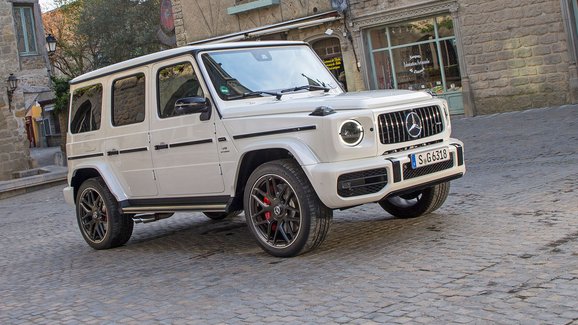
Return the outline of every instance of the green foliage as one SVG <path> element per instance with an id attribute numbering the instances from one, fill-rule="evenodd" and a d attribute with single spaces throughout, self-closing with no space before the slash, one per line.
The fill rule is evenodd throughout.
<path id="1" fill-rule="evenodd" d="M 51 77 L 52 83 L 52 88 L 55 94 L 55 106 L 54 111 L 59 114 L 67 112 L 69 101 L 70 96 L 69 89 L 69 82 L 70 78 L 66 77 L 55 77 Z"/>
<path id="2" fill-rule="evenodd" d="M 82 8 L 80 12 L 77 29 L 77 34 L 84 36 L 91 48 L 97 49 L 92 58 L 93 68 L 98 68 L 146 54 L 162 50 L 164 46 L 157 40 L 157 33 L 159 29 L 160 0 L 82 0 Z"/>
<path id="3" fill-rule="evenodd" d="M 51 14 L 45 15 L 44 20 L 45 30 L 55 36 L 57 40 L 57 52 L 51 56 L 54 67 L 63 74 L 71 78 L 108 65 L 164 49 L 163 44 L 156 38 L 159 30 L 160 6 L 160 0 L 54 0 L 59 7 Z"/>

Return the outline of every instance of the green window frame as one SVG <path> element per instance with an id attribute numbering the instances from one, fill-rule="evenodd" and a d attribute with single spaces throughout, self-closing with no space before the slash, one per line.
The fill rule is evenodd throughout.
<path id="1" fill-rule="evenodd" d="M 21 55 L 34 55 L 38 54 L 34 13 L 33 6 L 14 5 L 13 10 L 13 14 L 15 23 L 17 42 L 18 50 Z"/>
<path id="2" fill-rule="evenodd" d="M 366 39 L 369 50 L 369 62 L 371 66 L 370 85 L 370 89 L 386 89 L 391 88 L 398 89 L 403 82 L 399 78 L 399 69 L 394 62 L 398 50 L 411 47 L 430 46 L 436 53 L 437 58 L 435 63 L 439 68 L 440 79 L 440 84 L 427 87 L 438 92 L 446 92 L 454 89 L 454 83 L 447 81 L 446 74 L 447 70 L 444 61 L 441 57 L 443 52 L 442 49 L 452 43 L 455 48 L 456 39 L 455 34 L 451 35 L 442 35 L 440 32 L 440 24 L 443 17 L 448 18 L 448 15 L 439 15 L 415 19 L 420 20 L 432 20 L 432 38 L 415 42 L 401 43 L 396 43 L 393 39 L 396 34 L 395 24 L 380 27 L 369 30 L 366 35 Z M 371 37 L 373 32 L 383 32 L 382 39 L 378 40 L 380 44 L 374 44 L 376 39 Z M 382 62 L 375 62 L 379 55 Z M 377 76 L 380 71 L 384 76 Z M 387 79 L 386 73 L 392 79 Z M 457 62 L 457 57 L 453 60 Z"/>

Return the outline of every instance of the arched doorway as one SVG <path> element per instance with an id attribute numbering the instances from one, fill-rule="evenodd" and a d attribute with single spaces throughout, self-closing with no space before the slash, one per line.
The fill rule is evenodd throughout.
<path id="1" fill-rule="evenodd" d="M 311 42 L 312 47 L 317 54 L 323 61 L 324 63 L 334 76 L 343 84 L 345 89 L 347 90 L 346 78 L 345 77 L 345 72 L 343 64 L 343 60 L 340 42 L 339 38 L 335 37 L 328 37 Z"/>

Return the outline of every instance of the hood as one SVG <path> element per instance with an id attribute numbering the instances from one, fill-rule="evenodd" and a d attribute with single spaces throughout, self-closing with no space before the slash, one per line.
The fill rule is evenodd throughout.
<path id="1" fill-rule="evenodd" d="M 433 97 L 426 92 L 403 90 L 380 90 L 376 91 L 370 91 L 343 93 L 339 94 L 324 93 L 320 91 L 292 94 L 284 94 L 280 101 L 272 97 L 254 98 L 236 101 L 230 104 L 228 102 L 221 110 L 223 118 L 237 118 L 251 116 L 256 116 L 305 112 L 311 112 L 316 108 L 320 106 L 327 106 L 337 110 L 371 109 L 417 102 L 431 99 Z"/>

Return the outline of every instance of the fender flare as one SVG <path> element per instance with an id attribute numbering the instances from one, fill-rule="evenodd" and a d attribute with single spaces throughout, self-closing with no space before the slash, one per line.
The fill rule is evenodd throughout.
<path id="1" fill-rule="evenodd" d="M 113 171 L 103 162 L 88 163 L 76 165 L 74 170 L 71 174 L 70 184 L 71 184 L 78 171 L 88 169 L 96 170 L 96 171 L 104 181 L 110 191 L 115 197 L 118 202 L 120 202 L 128 199 L 128 197 L 124 191 L 122 186 L 118 180 L 114 175 Z M 75 197 L 76 200 L 76 194 Z"/>

